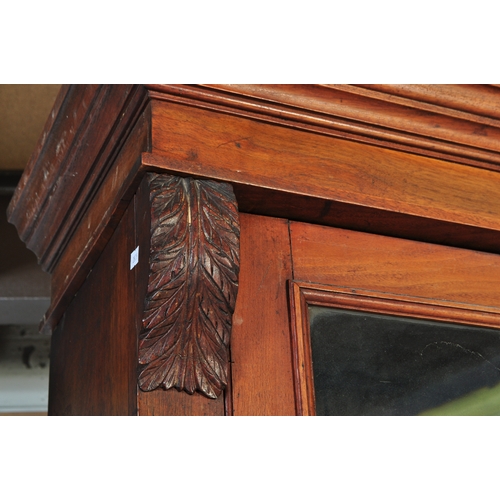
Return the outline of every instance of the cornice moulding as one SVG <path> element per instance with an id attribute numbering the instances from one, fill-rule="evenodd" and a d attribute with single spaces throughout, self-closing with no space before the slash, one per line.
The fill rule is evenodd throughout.
<path id="1" fill-rule="evenodd" d="M 50 272 L 56 265 L 60 255 L 112 165 L 125 139 L 151 100 L 166 100 L 321 134 L 493 170 L 500 171 L 500 88 L 492 85 L 219 85 L 63 85 L 43 132 L 17 188 L 8 212 L 9 221 L 16 225 L 21 238 L 37 256 L 43 269 Z M 69 190 L 76 195 L 72 198 L 65 195 Z M 57 235 L 49 240 L 48 234 Z"/>
<path id="2" fill-rule="evenodd" d="M 498 218 L 490 202 L 500 167 L 500 88 L 492 85 L 72 85 L 62 87 L 38 144 L 16 190 L 8 211 L 9 221 L 15 225 L 21 238 L 37 256 L 43 269 L 52 273 L 52 308 L 46 320 L 52 328 L 57 322 L 67 303 L 86 277 L 113 231 L 141 178 L 148 171 L 222 180 L 231 184 L 238 200 L 240 211 L 339 226 L 401 237 L 415 236 L 423 240 L 498 252 Z M 294 183 L 280 188 L 280 179 L 271 179 L 267 184 L 251 160 L 245 177 L 230 160 L 241 158 L 229 148 L 225 153 L 227 162 L 198 162 L 152 151 L 155 124 L 150 112 L 157 105 L 177 109 L 181 115 L 206 115 L 207 122 L 214 122 L 224 116 L 234 121 L 259 128 L 261 137 L 274 125 L 273 131 L 323 144 L 324 159 L 338 172 L 339 164 L 331 143 L 346 150 L 364 150 L 371 162 L 364 167 L 369 174 L 390 156 L 398 156 L 399 171 L 404 175 L 413 168 L 422 173 L 421 165 L 425 163 L 430 179 L 439 178 L 437 197 L 445 193 L 459 171 L 467 178 L 478 177 L 477 187 L 464 186 L 464 197 L 482 190 L 487 201 L 473 204 L 469 218 L 464 218 L 464 209 L 443 214 L 405 211 L 387 203 L 389 195 L 369 206 L 365 198 L 362 204 L 348 197 L 336 198 L 336 193 L 301 192 Z M 179 122 L 171 122 L 163 137 L 170 140 Z M 296 142 L 290 144 L 288 154 L 296 158 Z M 348 164 L 353 176 L 358 176 L 359 166 Z M 384 233 L 385 226 L 399 229 L 397 234 Z M 296 175 L 287 163 L 282 172 Z M 477 167 L 497 172 L 478 171 L 467 167 Z M 301 175 L 310 174 L 307 166 Z"/>
<path id="3" fill-rule="evenodd" d="M 492 85 L 151 85 L 147 86 L 154 98 L 176 101 L 291 127 L 384 147 L 494 170 L 500 170 L 500 89 Z"/>

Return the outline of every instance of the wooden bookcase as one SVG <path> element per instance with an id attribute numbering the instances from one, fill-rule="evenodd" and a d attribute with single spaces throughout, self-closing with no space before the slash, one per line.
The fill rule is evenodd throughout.
<path id="1" fill-rule="evenodd" d="M 52 275 L 51 305 L 42 322 L 41 332 L 53 332 L 49 400 L 50 415 L 289 415 L 314 413 L 303 308 L 307 301 L 347 301 L 353 309 L 404 311 L 411 315 L 500 328 L 500 87 L 489 85 L 72 85 L 62 88 L 43 133 L 9 207 L 8 215 L 25 244 L 35 252 L 43 269 Z M 138 263 L 131 266 L 131 254 L 138 249 Z"/>

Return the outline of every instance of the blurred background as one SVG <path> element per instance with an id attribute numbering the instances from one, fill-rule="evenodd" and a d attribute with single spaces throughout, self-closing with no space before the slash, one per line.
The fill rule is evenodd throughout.
<path id="1" fill-rule="evenodd" d="M 42 85 L 0 85 L 0 415 L 46 415 L 48 402 L 48 383 L 50 348 L 50 337 L 38 334 L 38 325 L 50 302 L 50 276 L 39 268 L 35 255 L 20 241 L 15 227 L 7 222 L 6 210 L 16 186 L 41 134 L 61 85 Z"/>

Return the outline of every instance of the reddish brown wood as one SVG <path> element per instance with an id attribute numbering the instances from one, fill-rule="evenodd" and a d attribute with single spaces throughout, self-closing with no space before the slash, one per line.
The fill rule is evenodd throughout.
<path id="1" fill-rule="evenodd" d="M 247 180 L 240 178 L 237 182 L 231 181 L 241 211 L 258 215 L 264 215 L 306 222 L 312 222 L 320 224 L 415 240 L 499 253 L 500 249 L 500 236 L 496 230 L 440 220 L 370 207 L 323 198 L 303 195 L 288 191 L 277 191 L 270 187 L 259 187 L 256 180 L 249 176 Z M 145 153 L 142 158 L 144 168 L 161 173 L 173 173 L 201 178 L 210 178 L 229 182 L 233 175 L 233 171 L 183 160 L 175 160 Z"/>
<path id="2" fill-rule="evenodd" d="M 18 188 L 12 199 L 12 206 L 17 205 L 24 196 L 26 185 L 31 183 L 29 179 L 34 175 L 39 175 L 36 171 L 35 165 L 37 165 L 36 159 L 41 155 L 44 149 L 51 150 L 55 149 L 54 142 L 58 141 L 58 137 L 50 133 L 55 123 L 61 109 L 67 99 L 71 86 L 66 84 L 61 86 L 55 101 L 51 112 L 45 124 L 40 138 L 33 151 L 30 159 L 23 172 L 23 175 L 18 184 Z M 44 165 L 49 167 L 49 164 Z M 63 148 L 65 145 L 61 145 Z M 50 172 L 45 173 L 50 174 Z"/>
<path id="3" fill-rule="evenodd" d="M 349 86 L 362 88 L 377 92 L 378 96 L 387 100 L 396 101 L 399 97 L 404 102 L 412 102 L 412 106 L 417 106 L 423 109 L 434 109 L 442 114 L 446 113 L 452 116 L 462 116 L 458 113 L 466 113 L 467 116 L 480 122 L 498 124 L 496 120 L 500 118 L 500 106 L 497 102 L 499 91 L 498 86 L 490 85 L 456 85 L 442 84 L 422 85 L 394 84 L 390 85 L 374 84 L 370 85 L 363 85 Z M 427 107 L 426 104 L 433 107 Z"/>
<path id="4" fill-rule="evenodd" d="M 54 415 L 136 415 L 140 406 L 140 414 L 173 415 L 197 414 L 224 415 L 224 398 L 213 401 L 200 395 L 189 396 L 180 392 L 159 390 L 147 393 L 137 390 L 137 340 L 140 329 L 149 273 L 150 222 L 149 217 L 149 187 L 144 181 L 92 271 L 74 299 L 53 335 L 52 348 L 49 414 Z M 139 263 L 130 271 L 130 253 L 139 246 Z"/>
<path id="5" fill-rule="evenodd" d="M 500 133 L 500 123 L 496 110 L 500 101 L 500 90 L 494 86 L 424 85 L 397 86 L 391 85 L 376 86 L 356 85 L 162 85 L 148 86 L 154 91 L 155 98 L 174 101 L 267 121 L 273 123 L 427 156 L 497 170 L 500 158 L 497 138 Z M 405 98 L 399 97 L 406 93 L 400 87 L 410 87 Z M 373 90 L 383 88 L 383 92 Z"/>
<path id="6" fill-rule="evenodd" d="M 136 162 L 122 158 L 148 150 L 150 116 L 144 113 L 144 134 L 138 144 L 136 132 L 130 132 L 149 99 L 171 108 L 174 114 L 180 108 L 198 123 L 196 148 L 181 139 L 172 155 L 170 146 L 156 145 L 167 156 L 146 161 L 147 169 L 165 169 L 177 173 L 223 179 L 233 183 L 243 211 L 368 231 L 376 233 L 496 252 L 500 251 L 498 234 L 497 177 L 443 162 L 433 162 L 420 157 L 326 137 L 329 117 L 359 113 L 359 123 L 384 123 L 395 115 L 398 130 L 410 132 L 417 122 L 410 115 L 412 110 L 434 112 L 431 124 L 439 133 L 452 134 L 455 147 L 465 145 L 476 136 L 485 141 L 483 129 L 460 138 L 455 129 L 461 119 L 481 125 L 495 118 L 497 88 L 493 86 L 397 86 L 370 88 L 363 86 L 270 86 L 149 86 L 149 91 L 141 86 L 80 86 L 64 87 L 29 166 L 10 207 L 10 220 L 17 226 L 21 236 L 38 255 L 46 269 L 53 270 L 53 305 L 47 316 L 47 331 L 54 327 L 72 294 L 77 290 L 109 237 L 133 190 L 117 188 L 136 183 L 141 174 Z M 164 137 L 166 128 L 176 130 L 185 117 L 178 122 L 155 125 L 157 141 Z M 397 149 L 398 137 L 387 137 L 385 141 L 371 143 Z M 193 157 L 200 148 L 209 150 L 210 157 L 198 161 Z M 252 141 L 237 142 L 247 130 L 255 136 Z M 164 99 L 184 101 L 189 107 L 175 107 Z M 417 149 L 420 154 L 429 155 L 440 149 L 433 146 L 427 151 Z M 202 106 L 215 110 L 202 114 L 194 108 Z M 460 120 L 448 125 L 439 116 Z M 338 102 L 339 91 L 352 97 Z M 369 107 L 359 106 L 359 99 L 368 99 Z M 241 120 L 229 119 L 228 113 L 239 115 Z M 360 134 L 341 136 L 364 140 Z M 395 105 L 398 110 L 393 116 L 389 112 Z M 178 141 L 175 134 L 164 139 Z"/>
<path id="7" fill-rule="evenodd" d="M 436 298 L 425 298 L 409 296 L 404 296 L 371 290 L 367 291 L 329 285 L 324 285 L 301 282 L 294 282 L 294 286 L 299 288 L 300 292 L 304 297 L 307 304 L 378 313 L 447 322 L 451 322 L 459 324 L 493 328 L 500 328 L 500 307 L 489 307 L 478 304 L 471 304 L 457 303 Z"/>
<path id="8" fill-rule="evenodd" d="M 50 170 L 50 160 L 45 162 L 40 163 L 40 156 L 43 156 L 49 152 L 55 151 L 61 138 L 59 135 L 51 133 L 52 129 L 58 125 L 58 118 L 60 114 L 64 114 L 64 108 L 67 104 L 68 97 L 77 89 L 71 89 L 71 85 L 62 85 L 55 101 L 51 112 L 46 122 L 40 138 L 25 169 L 14 194 L 8 212 L 9 219 L 16 220 L 15 224 L 21 234 L 23 226 L 29 224 L 29 217 L 36 213 L 36 206 L 31 214 L 26 214 L 27 219 L 25 221 L 18 208 L 18 205 L 25 204 L 29 205 L 30 201 L 28 194 L 29 189 L 32 196 L 35 184 L 32 179 L 36 176 L 39 183 L 43 181 L 47 183 L 52 182 L 56 174 Z M 81 120 L 81 111 L 79 108 L 73 116 L 72 114 L 72 119 Z M 67 149 L 67 143 L 62 143 L 59 147 L 59 153 L 63 152 L 61 148 Z M 88 86 L 87 92 L 95 92 L 95 86 Z M 71 135 L 74 136 L 75 129 L 73 128 Z"/>
<path id="9" fill-rule="evenodd" d="M 391 87 L 385 87 L 386 92 L 380 92 L 362 89 L 352 85 L 328 85 L 329 89 L 339 94 L 341 113 L 355 119 L 404 132 L 433 139 L 435 143 L 439 141 L 447 141 L 450 151 L 462 150 L 468 151 L 467 145 L 478 149 L 476 156 L 482 154 L 492 160 L 500 150 L 496 138 L 500 131 L 500 121 L 491 117 L 436 105 L 432 106 L 427 103 L 412 99 L 395 97 L 391 95 Z M 493 87 L 488 87 L 491 101 L 495 102 L 500 96 L 499 90 Z M 445 88 L 441 90 L 441 95 L 446 92 Z M 441 143 L 437 147 L 444 148 Z M 350 110 L 344 113 L 344 108 Z"/>
<path id="10" fill-rule="evenodd" d="M 241 257 L 240 284 L 233 322 L 231 351 L 234 415 L 295 415 L 295 408 L 287 292 L 287 280 L 292 279 L 287 221 L 242 214 L 240 218 L 241 230 Z"/>
<path id="11" fill-rule="evenodd" d="M 215 400 L 228 383 L 229 343 L 232 319 L 238 286 L 239 258 L 239 227 L 237 205 L 230 185 L 211 181 L 199 181 L 166 175 L 147 174 L 151 197 L 151 236 L 149 281 L 143 316 L 143 326 L 139 343 L 139 360 L 141 367 L 138 386 L 147 392 L 160 386 L 166 389 L 173 387 L 191 394 L 197 391 Z"/>
<path id="12" fill-rule="evenodd" d="M 52 272 L 51 293 L 51 305 L 44 317 L 41 324 L 41 329 L 46 332 L 51 331 L 56 325 L 72 297 L 76 293 L 113 233 L 114 229 L 120 220 L 126 207 L 132 198 L 143 175 L 141 168 L 140 154 L 147 146 L 149 130 L 147 118 L 143 115 L 138 120 L 135 126 L 129 134 L 127 142 L 120 152 L 87 209 L 81 216 L 81 220 L 74 228 L 71 239 L 66 242 L 64 249 L 60 248 L 57 263 Z"/>
<path id="13" fill-rule="evenodd" d="M 500 328 L 500 307 L 494 308 L 486 308 L 478 306 L 471 307 L 463 304 L 456 304 L 437 299 L 422 299 L 418 297 L 409 297 L 377 292 L 367 292 L 331 286 L 306 283 L 294 282 L 290 285 L 292 313 L 292 326 L 294 345 L 296 349 L 294 358 L 296 393 L 298 402 L 297 406 L 299 415 L 315 415 L 315 400 L 311 350 L 310 325 L 308 314 L 308 305 L 317 305 L 321 306 L 362 311 L 406 317 L 425 319 L 484 327 Z"/>
<path id="14" fill-rule="evenodd" d="M 149 392 L 140 391 L 138 395 L 138 416 L 224 416 L 224 398 L 210 399 L 199 393 L 189 394 L 175 390 L 166 391 L 161 389 Z"/>
<path id="15" fill-rule="evenodd" d="M 167 391 L 161 388 L 147 392 L 140 390 L 136 382 L 137 394 L 138 415 L 142 416 L 149 415 L 177 416 L 198 415 L 206 415 L 221 416 L 225 414 L 225 402 L 226 396 L 215 399 L 210 399 L 196 392 L 192 395 L 172 389 Z M 140 249 L 139 260 L 137 267 L 137 293 L 142 300 L 137 301 L 135 315 L 137 333 L 141 332 L 144 307 L 144 302 L 147 292 L 150 266 L 149 261 L 151 235 L 150 230 L 151 226 L 150 207 L 150 190 L 146 177 L 142 182 L 138 192 L 136 208 L 137 227 L 136 225 L 137 241 Z M 136 371 L 134 367 L 134 378 L 137 382 Z"/>
<path id="16" fill-rule="evenodd" d="M 67 311 L 55 337 L 51 408 L 54 413 L 134 413 L 138 402 L 141 414 L 293 414 L 311 402 L 302 390 L 294 397 L 293 364 L 286 281 L 292 279 L 292 253 L 295 279 L 356 289 L 355 305 L 382 304 L 389 293 L 406 314 L 419 301 L 437 318 L 441 300 L 452 302 L 458 322 L 473 314 L 496 314 L 500 269 L 497 256 L 463 248 L 500 253 L 500 121 L 496 103 L 500 101 L 500 90 L 493 86 L 379 86 L 339 85 L 305 86 L 143 85 L 139 86 L 71 86 L 64 89 L 9 210 L 11 221 L 53 276 L 52 305 L 45 322 L 49 331 Z M 149 253 L 149 200 L 143 183 L 134 199 L 134 215 L 125 210 L 146 171 L 231 183 L 241 211 L 259 215 L 243 214 L 241 289 L 234 316 L 231 387 L 217 400 L 170 390 L 137 391 L 137 342 L 148 285 L 149 263 L 142 258 Z M 140 245 L 141 263 L 130 273 L 114 261 L 130 254 L 129 243 Z M 345 228 L 329 228 L 292 222 L 292 252 L 287 222 L 270 216 Z M 305 298 L 298 297 L 295 307 L 305 309 Z M 294 349 L 300 349 L 296 328 Z M 295 374 L 300 373 L 301 363 L 295 362 Z M 427 245 L 423 240 L 450 246 Z M 114 373 L 121 379 L 114 385 Z"/>
<path id="17" fill-rule="evenodd" d="M 275 125 L 260 129 L 264 135 L 276 138 L 266 144 L 270 147 L 266 158 L 258 151 L 250 152 L 246 141 L 239 147 L 254 155 L 243 163 L 264 161 L 266 170 L 276 157 L 274 151 L 292 150 L 307 136 L 312 147 L 307 155 L 299 147 L 296 162 L 285 159 L 291 166 L 278 174 L 278 180 L 293 176 L 286 186 L 250 170 L 251 178 L 234 176 L 234 162 L 227 172 L 217 159 L 228 154 L 228 146 L 236 147 L 237 137 L 230 138 L 223 148 L 218 141 L 213 164 L 202 162 L 200 171 L 239 184 L 244 211 L 335 225 L 379 233 L 492 251 L 500 251 L 497 236 L 491 220 L 499 220 L 496 204 L 496 177 L 475 179 L 476 172 L 467 170 L 457 174 L 456 167 L 445 163 L 422 163 L 419 157 L 386 155 L 387 150 L 353 144 L 345 150 L 345 141 L 324 141 L 315 145 L 312 139 L 320 129 L 302 128 L 307 123 L 324 128 L 331 116 L 353 116 L 361 123 L 389 124 L 399 130 L 417 133 L 418 122 L 411 112 L 432 112 L 431 130 L 425 130 L 426 138 L 436 132 L 454 140 L 454 148 L 476 140 L 487 141 L 493 136 L 483 129 L 467 131 L 461 139 L 459 121 L 493 126 L 497 116 L 495 109 L 499 90 L 493 86 L 220 86 L 150 86 L 150 92 L 140 86 L 74 86 L 63 88 L 42 137 L 10 208 L 10 217 L 27 243 L 38 255 L 46 269 L 55 270 L 53 307 L 58 307 L 59 296 L 70 294 L 79 287 L 103 245 L 98 243 L 93 258 L 85 259 L 93 251 L 88 239 L 101 232 L 91 225 L 100 215 L 87 216 L 85 211 L 101 198 L 100 187 L 110 172 L 117 153 L 125 142 L 130 142 L 129 132 L 148 100 L 182 99 L 191 106 L 209 106 L 220 113 L 205 115 L 222 123 L 229 112 L 249 118 L 242 121 L 247 129 L 257 132 L 249 123 L 262 123 L 272 115 Z M 359 169 L 364 185 L 379 188 L 352 198 L 326 184 L 323 190 L 314 189 L 315 177 L 321 186 L 322 177 L 334 171 L 340 185 L 350 191 Z M 304 186 L 294 164 L 311 165 L 331 157 L 330 168 L 311 173 L 312 186 Z M 116 221 L 105 217 L 101 230 L 109 236 Z M 345 165 L 338 167 L 350 158 L 359 158 L 349 166 L 355 177 L 345 178 Z M 282 144 L 282 138 L 295 125 L 308 133 L 294 134 Z M 376 144 L 394 148 L 399 139 L 393 137 Z M 410 207 L 405 196 L 416 190 L 421 193 Z M 233 123 L 228 121 L 228 127 L 219 126 L 220 138 L 224 140 Z M 84 263 L 81 273 L 68 272 L 68 265 Z M 63 264 L 57 265 L 68 246 L 72 248 Z M 48 329 L 59 319 L 50 312 Z M 369 196 L 377 196 L 385 201 L 381 206 Z M 440 117 L 459 120 L 447 125 Z M 188 161 L 196 151 L 191 147 L 187 152 Z M 84 217 L 90 226 L 83 235 Z M 426 152 L 418 150 L 422 155 L 439 149 L 434 146 Z M 490 221 L 484 220 L 492 204 Z M 123 181 L 123 176 L 114 180 L 114 186 Z M 485 152 L 486 144 L 474 143 Z M 198 132 L 203 138 L 203 119 Z M 130 175 L 133 179 L 139 172 L 131 170 Z M 338 96 L 350 95 L 340 103 Z M 142 143 L 138 150 L 146 150 L 148 146 Z M 179 165 L 180 172 L 186 171 L 186 165 Z M 177 160 L 170 155 L 168 162 Z"/>
<path id="18" fill-rule="evenodd" d="M 295 351 L 295 380 L 299 415 L 314 415 L 314 392 L 311 361 L 307 304 L 361 310 L 379 313 L 498 328 L 500 327 L 500 298 L 497 285 L 500 281 L 500 256 L 460 249 L 307 224 L 291 223 L 291 237 L 294 277 L 299 283 L 295 283 L 291 290 L 292 323 Z"/>
<path id="19" fill-rule="evenodd" d="M 127 85 L 79 85 L 61 89 L 65 93 L 63 102 L 54 111 L 58 115 L 53 120 L 49 139 L 41 138 L 42 147 L 39 155 L 31 158 L 33 165 L 28 167 L 29 177 L 22 181 L 22 186 L 12 202 L 8 219 L 16 225 L 21 238 L 38 257 L 44 270 L 51 271 L 57 260 L 57 255 L 68 240 L 103 179 L 109 171 L 129 132 L 144 109 L 146 94 L 142 87 Z"/>
<path id="20" fill-rule="evenodd" d="M 315 416 L 315 397 L 311 347 L 310 334 L 310 323 L 309 319 L 308 306 L 305 295 L 297 283 L 290 281 L 289 286 L 290 307 L 294 377 L 296 404 L 296 414 L 300 416 Z"/>
<path id="21" fill-rule="evenodd" d="M 143 300 L 137 286 L 137 269 L 129 270 L 130 254 L 137 245 L 134 228 L 135 224 L 134 202 L 131 202 L 117 229 L 85 282 L 69 306 L 61 322 L 52 337 L 49 397 L 49 415 L 135 415 L 137 406 L 136 392 L 137 340 L 138 331 L 136 317 L 137 303 Z"/>
<path id="22" fill-rule="evenodd" d="M 407 296 L 450 301 L 482 307 L 500 307 L 500 298 L 498 287 L 500 280 L 500 257 L 497 255 L 368 234 L 345 230 L 291 222 L 291 237 L 295 280 L 347 287 L 358 290 L 370 290 Z"/>
<path id="23" fill-rule="evenodd" d="M 456 224 L 468 225 L 496 231 L 500 230 L 500 199 L 497 195 L 500 183 L 500 173 L 440 161 L 288 129 L 232 116 L 222 118 L 213 112 L 188 108 L 178 105 L 155 102 L 152 107 L 153 130 L 152 135 L 152 154 L 169 158 L 164 163 L 174 171 L 190 165 L 192 171 L 209 178 L 214 177 L 239 184 L 244 184 L 286 193 L 403 214 Z"/>

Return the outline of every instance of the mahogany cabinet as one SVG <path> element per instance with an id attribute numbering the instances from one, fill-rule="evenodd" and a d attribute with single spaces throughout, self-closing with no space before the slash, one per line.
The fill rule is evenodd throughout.
<path id="1" fill-rule="evenodd" d="M 500 313 L 500 88 L 490 85 L 64 85 L 7 213 L 26 245 L 35 252 L 43 269 L 52 274 L 51 305 L 41 324 L 41 333 L 52 333 L 49 415 L 315 415 L 318 383 L 311 322 L 319 306 L 354 315 L 390 331 L 387 321 L 408 321 L 420 328 L 437 328 L 436 337 L 408 357 L 420 361 L 432 351 L 434 364 L 441 370 L 446 349 L 452 364 L 464 353 L 475 360 L 495 370 L 500 372 L 500 353 L 495 350 Z M 485 350 L 445 339 L 466 325 L 474 338 L 487 338 Z M 397 368 L 411 340 L 399 334 L 396 355 L 381 363 Z M 355 357 L 365 337 L 348 334 L 340 343 Z M 364 351 L 376 361 L 386 350 L 370 339 Z M 377 380 L 370 393 L 376 398 L 392 380 Z M 341 364 L 348 371 L 358 362 L 327 362 L 335 372 Z M 350 397 L 349 382 L 334 382 Z M 393 394 L 406 395 L 404 386 Z"/>

